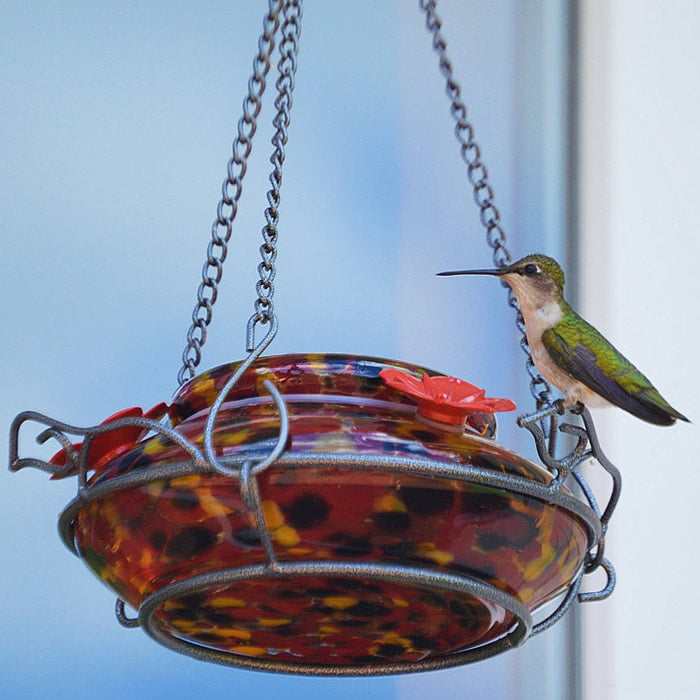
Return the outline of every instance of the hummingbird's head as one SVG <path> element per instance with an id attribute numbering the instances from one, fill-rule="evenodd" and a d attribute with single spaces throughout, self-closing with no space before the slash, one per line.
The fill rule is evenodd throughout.
<path id="1" fill-rule="evenodd" d="M 549 302 L 562 298 L 565 279 L 562 269 L 554 259 L 541 254 L 531 254 L 509 265 L 493 269 L 452 271 L 437 273 L 442 276 L 463 275 L 471 274 L 490 275 L 501 277 L 512 289 L 521 305 L 537 307 Z"/>

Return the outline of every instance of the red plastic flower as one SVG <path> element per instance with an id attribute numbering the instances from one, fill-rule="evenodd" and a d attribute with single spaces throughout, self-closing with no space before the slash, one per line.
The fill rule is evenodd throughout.
<path id="1" fill-rule="evenodd" d="M 379 372 L 382 379 L 391 387 L 413 398 L 418 405 L 417 411 L 419 415 L 439 422 L 458 425 L 464 422 L 467 414 L 474 412 L 487 413 L 516 410 L 516 404 L 508 399 L 486 397 L 484 390 L 458 378 L 443 376 L 430 377 L 424 373 L 421 381 L 412 375 L 396 369 L 388 368 Z"/>
<path id="2" fill-rule="evenodd" d="M 96 435 L 90 445 L 87 463 L 87 470 L 100 471 L 106 464 L 121 454 L 131 449 L 148 433 L 150 429 L 137 426 L 126 426 Z M 141 417 L 153 420 L 160 420 L 168 411 L 168 405 L 162 402 L 145 412 L 139 406 L 122 410 L 102 421 L 101 426 L 124 418 Z M 62 449 L 51 458 L 50 463 L 60 467 L 66 465 L 67 461 L 66 449 Z M 76 474 L 77 470 L 73 469 L 67 472 L 60 472 L 53 475 L 52 479 L 64 478 Z M 76 453 L 81 449 L 82 443 L 72 444 L 72 449 Z"/>

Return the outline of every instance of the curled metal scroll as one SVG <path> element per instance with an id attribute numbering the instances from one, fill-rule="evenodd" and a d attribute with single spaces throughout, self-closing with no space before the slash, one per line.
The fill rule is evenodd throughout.
<path id="1" fill-rule="evenodd" d="M 599 519 L 601 526 L 601 539 L 589 550 L 582 574 L 589 574 L 601 568 L 605 571 L 607 579 L 604 587 L 600 591 L 579 593 L 578 598 L 579 602 L 597 601 L 608 597 L 614 590 L 616 579 L 614 567 L 609 560 L 604 557 L 604 546 L 607 527 L 618 502 L 622 484 L 620 472 L 604 453 L 600 445 L 590 411 L 582 404 L 578 404 L 570 411 L 575 415 L 580 415 L 584 426 L 570 423 L 558 424 L 558 417 L 564 413 L 563 403 L 559 400 L 549 407 L 518 419 L 518 425 L 527 429 L 533 436 L 538 454 L 543 463 L 554 476 L 552 486 L 560 487 L 569 475 L 575 480 L 589 505 Z M 602 512 L 590 487 L 579 470 L 582 464 L 592 457 L 612 478 L 612 489 L 606 505 Z M 557 427 L 560 432 L 568 434 L 576 438 L 576 444 L 568 453 L 558 458 L 556 457 L 557 435 Z M 550 419 L 549 438 L 545 435 L 542 425 L 548 417 Z"/>
<path id="2" fill-rule="evenodd" d="M 161 435 L 174 442 L 191 456 L 193 464 L 203 466 L 208 463 L 200 450 L 185 438 L 182 434 L 155 420 L 139 417 L 125 417 L 87 428 L 72 425 L 33 411 L 24 411 L 17 415 L 11 424 L 9 442 L 9 470 L 16 471 L 29 467 L 35 468 L 60 478 L 76 473 L 78 477 L 78 491 L 87 489 L 88 455 L 95 436 L 125 427 L 139 427 L 147 431 Z M 50 439 L 55 439 L 66 452 L 66 465 L 57 465 L 42 459 L 19 456 L 19 436 L 22 426 L 30 421 L 47 426 L 35 439 L 38 444 L 44 444 Z M 77 452 L 68 435 L 85 437 Z"/>

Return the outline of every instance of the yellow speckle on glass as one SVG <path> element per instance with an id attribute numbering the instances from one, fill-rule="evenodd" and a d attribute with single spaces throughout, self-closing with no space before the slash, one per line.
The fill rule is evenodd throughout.
<path id="1" fill-rule="evenodd" d="M 220 445 L 225 446 L 234 446 L 242 444 L 246 442 L 250 435 L 250 429 L 246 428 L 241 428 L 234 431 L 233 430 L 217 436 L 217 439 Z"/>
<path id="2" fill-rule="evenodd" d="M 210 601 L 210 605 L 215 608 L 234 607 L 245 607 L 246 603 L 244 600 L 238 598 L 221 596 L 222 597 L 217 597 Z"/>
<path id="3" fill-rule="evenodd" d="M 181 631 L 191 631 L 196 627 L 195 622 L 190 620 L 174 619 L 170 624 L 177 629 Z"/>
<path id="4" fill-rule="evenodd" d="M 288 550 L 288 554 L 295 556 L 302 556 L 311 554 L 314 550 L 308 547 L 293 547 Z"/>
<path id="5" fill-rule="evenodd" d="M 147 487 L 147 491 L 150 497 L 158 498 L 164 489 L 165 485 L 165 481 L 155 481 L 150 483 Z"/>
<path id="6" fill-rule="evenodd" d="M 410 639 L 400 636 L 394 632 L 388 632 L 382 637 L 373 642 L 368 651 L 373 655 L 381 654 L 381 647 L 384 645 L 401 646 L 407 651 L 412 651 L 412 643 Z"/>
<path id="7" fill-rule="evenodd" d="M 154 558 L 151 551 L 148 549 L 144 549 L 142 552 L 139 563 L 140 566 L 145 568 L 150 566 L 152 563 Z"/>
<path id="8" fill-rule="evenodd" d="M 270 500 L 265 500 L 263 503 L 263 508 L 266 524 L 269 529 L 275 530 L 283 525 L 284 521 L 284 517 L 277 503 Z"/>
<path id="9" fill-rule="evenodd" d="M 252 646 L 244 645 L 239 645 L 230 647 L 230 651 L 241 655 L 250 656 L 260 656 L 266 653 L 267 650 L 261 647 Z"/>
<path id="10" fill-rule="evenodd" d="M 385 512 L 400 512 L 405 513 L 407 510 L 405 504 L 393 493 L 389 493 L 375 499 L 373 506 L 373 511 L 378 513 Z"/>
<path id="11" fill-rule="evenodd" d="M 248 640 L 252 637 L 250 631 L 236 628 L 220 627 L 216 627 L 211 629 L 216 635 L 222 638 L 231 637 L 242 640 Z"/>
<path id="12" fill-rule="evenodd" d="M 276 542 L 285 547 L 295 547 L 300 541 L 300 537 L 297 532 L 292 526 L 284 525 L 274 531 L 274 538 Z"/>
<path id="13" fill-rule="evenodd" d="M 555 558 L 556 554 L 556 550 L 549 544 L 543 544 L 540 556 L 528 563 L 523 573 L 523 576 L 526 581 L 532 581 L 538 578 Z"/>
<path id="14" fill-rule="evenodd" d="M 206 395 L 214 392 L 215 384 L 214 379 L 211 378 L 207 379 L 202 378 L 193 385 L 192 390 L 195 395 Z"/>
<path id="15" fill-rule="evenodd" d="M 357 604 L 358 600 L 356 598 L 347 596 L 330 596 L 322 599 L 325 605 L 334 609 L 341 610 L 351 607 Z"/>
<path id="16" fill-rule="evenodd" d="M 170 486 L 177 488 L 193 488 L 199 485 L 202 480 L 202 476 L 198 474 L 193 474 L 174 478 L 170 482 Z"/>
<path id="17" fill-rule="evenodd" d="M 394 598 L 391 598 L 392 603 L 397 607 L 408 607 L 409 603 L 405 600 L 401 598 L 397 597 L 392 597 Z"/>
<path id="18" fill-rule="evenodd" d="M 423 556 L 429 558 L 436 563 L 440 565 L 445 565 L 450 563 L 454 560 L 454 556 L 450 553 L 442 550 L 438 550 L 432 542 L 425 542 L 419 544 L 417 552 Z"/>
<path id="19" fill-rule="evenodd" d="M 277 627 L 286 625 L 291 624 L 292 620 L 288 618 L 261 618 L 258 620 L 258 624 L 263 627 Z"/>
<path id="20" fill-rule="evenodd" d="M 226 516 L 232 513 L 233 509 L 225 505 L 209 493 L 204 493 L 199 495 L 199 503 L 202 509 L 209 515 L 213 517 L 221 517 Z"/>
<path id="21" fill-rule="evenodd" d="M 142 455 L 149 455 L 157 453 L 161 451 L 164 446 L 162 440 L 158 437 L 153 437 L 145 443 L 142 449 Z"/>
<path id="22" fill-rule="evenodd" d="M 523 603 L 528 603 L 534 597 L 535 591 L 533 588 L 523 588 L 518 592 L 518 596 Z"/>

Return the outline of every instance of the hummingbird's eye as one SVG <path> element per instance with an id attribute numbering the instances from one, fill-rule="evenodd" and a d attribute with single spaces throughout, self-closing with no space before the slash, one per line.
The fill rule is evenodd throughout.
<path id="1" fill-rule="evenodd" d="M 532 276 L 536 275 L 539 271 L 537 266 L 533 263 L 527 263 L 523 268 L 523 273 L 528 276 Z"/>

